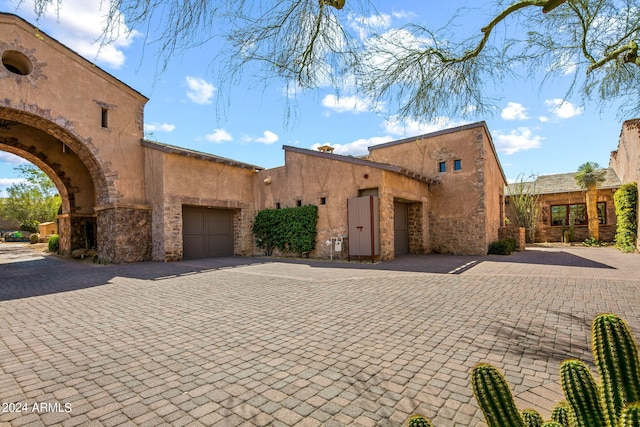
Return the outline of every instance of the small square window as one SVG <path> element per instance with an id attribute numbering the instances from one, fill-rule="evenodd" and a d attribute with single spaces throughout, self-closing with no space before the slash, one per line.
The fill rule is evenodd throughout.
<path id="1" fill-rule="evenodd" d="M 280 202 L 278 202 L 276 204 L 275 203 L 276 209 L 280 209 L 281 207 L 281 206 Z"/>
<path id="2" fill-rule="evenodd" d="M 326 197 L 321 197 L 320 200 L 320 205 L 326 205 L 326 201 L 327 201 Z"/>
<path id="3" fill-rule="evenodd" d="M 296 206 L 299 207 L 303 206 L 302 205 L 302 200 L 297 200 L 296 202 Z"/>
<path id="4" fill-rule="evenodd" d="M 446 162 L 439 162 L 439 172 L 441 173 L 446 172 Z"/>
<path id="5" fill-rule="evenodd" d="M 459 160 L 454 160 L 454 170 L 456 171 L 461 170 L 461 160 L 457 159 Z"/>

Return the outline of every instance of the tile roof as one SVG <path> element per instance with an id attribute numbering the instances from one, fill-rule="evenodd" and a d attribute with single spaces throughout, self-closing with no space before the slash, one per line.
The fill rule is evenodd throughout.
<path id="1" fill-rule="evenodd" d="M 566 193 L 567 192 L 578 192 L 584 190 L 575 182 L 575 176 L 577 172 L 538 176 L 536 180 L 531 182 L 531 188 L 538 194 Z M 621 183 L 613 169 L 609 168 L 605 168 L 606 173 L 604 182 L 600 185 L 599 189 L 614 189 L 620 187 Z M 518 183 L 514 183 L 507 186 L 506 191 L 507 195 L 515 193 L 514 189 Z"/>

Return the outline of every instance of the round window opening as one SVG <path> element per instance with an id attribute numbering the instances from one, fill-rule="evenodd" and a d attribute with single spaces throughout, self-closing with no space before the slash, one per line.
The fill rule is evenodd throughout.
<path id="1" fill-rule="evenodd" d="M 17 51 L 10 50 L 2 53 L 2 63 L 7 70 L 15 74 L 22 75 L 26 75 L 30 74 L 33 70 L 33 65 L 29 58 L 25 55 Z"/>

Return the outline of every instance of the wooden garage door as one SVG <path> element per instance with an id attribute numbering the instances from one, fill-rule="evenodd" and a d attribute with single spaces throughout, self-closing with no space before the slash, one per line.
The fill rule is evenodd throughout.
<path id="1" fill-rule="evenodd" d="M 199 207 L 183 206 L 183 259 L 191 259 L 213 257 L 234 256 L 233 225 L 233 210 L 213 209 Z"/>

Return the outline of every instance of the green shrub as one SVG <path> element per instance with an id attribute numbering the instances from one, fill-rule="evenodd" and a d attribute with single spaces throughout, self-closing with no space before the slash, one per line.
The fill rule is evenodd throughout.
<path id="1" fill-rule="evenodd" d="M 40 224 L 38 221 L 34 220 L 24 220 L 20 225 L 20 230 L 25 231 L 27 231 L 33 233 L 37 233 L 39 230 L 38 225 Z"/>
<path id="2" fill-rule="evenodd" d="M 290 252 L 300 254 L 307 253 L 315 248 L 317 217 L 317 206 L 311 205 L 280 209 L 266 209 L 258 212 L 254 221 L 253 230 L 257 246 L 264 249 L 266 255 L 271 255 L 275 247 L 282 252 Z"/>
<path id="3" fill-rule="evenodd" d="M 59 250 L 59 235 L 55 234 L 49 237 L 48 244 L 48 248 L 49 252 L 57 253 Z"/>
<path id="4" fill-rule="evenodd" d="M 31 244 L 35 244 L 39 242 L 39 234 L 37 233 L 32 233 L 29 238 Z"/>
<path id="5" fill-rule="evenodd" d="M 515 249 L 516 244 L 515 243 L 515 239 L 504 239 L 502 240 L 494 241 L 489 245 L 488 254 L 501 255 L 508 255 L 512 254 Z M 509 241 L 509 240 L 513 240 L 513 243 Z"/>
<path id="6" fill-rule="evenodd" d="M 606 246 L 606 242 L 604 242 L 597 240 L 593 237 L 590 237 L 583 241 L 583 246 L 592 247 Z"/>
<path id="7" fill-rule="evenodd" d="M 637 228 L 638 223 L 637 216 L 637 211 L 638 191 L 636 182 L 635 183 L 624 184 L 614 193 L 614 199 L 617 221 L 617 226 L 615 238 L 615 247 L 624 252 L 632 252 L 636 250 Z"/>

